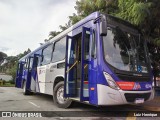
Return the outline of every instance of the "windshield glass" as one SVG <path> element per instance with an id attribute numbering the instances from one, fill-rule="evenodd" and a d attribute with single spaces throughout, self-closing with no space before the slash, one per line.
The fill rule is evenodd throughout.
<path id="1" fill-rule="evenodd" d="M 121 29 L 119 27 L 113 28 L 109 27 L 107 31 L 107 36 L 104 36 L 103 39 L 104 57 L 107 62 L 114 67 L 120 70 L 136 72 L 141 72 L 146 73 L 148 72 L 147 67 L 146 59 L 145 58 L 144 45 L 139 35 L 127 32 L 125 32 Z"/>

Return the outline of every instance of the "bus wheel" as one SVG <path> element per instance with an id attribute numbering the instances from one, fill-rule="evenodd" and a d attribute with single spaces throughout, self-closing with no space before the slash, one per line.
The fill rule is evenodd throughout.
<path id="1" fill-rule="evenodd" d="M 32 93 L 28 90 L 26 90 L 26 81 L 24 81 L 23 88 L 23 94 L 26 95 L 30 95 Z"/>
<path id="2" fill-rule="evenodd" d="M 61 108 L 67 108 L 71 106 L 72 102 L 72 100 L 68 98 L 65 98 L 63 97 L 64 93 L 64 82 L 62 81 L 58 83 L 57 84 L 54 89 L 53 92 L 53 100 L 56 105 Z"/>

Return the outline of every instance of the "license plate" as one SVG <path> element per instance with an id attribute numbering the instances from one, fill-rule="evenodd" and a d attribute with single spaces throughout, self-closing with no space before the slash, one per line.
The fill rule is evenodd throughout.
<path id="1" fill-rule="evenodd" d="M 143 103 L 144 103 L 144 98 L 136 98 L 135 102 L 136 104 Z"/>

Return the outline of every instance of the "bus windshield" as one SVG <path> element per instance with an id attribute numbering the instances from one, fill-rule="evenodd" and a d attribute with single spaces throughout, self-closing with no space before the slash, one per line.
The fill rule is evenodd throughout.
<path id="1" fill-rule="evenodd" d="M 148 73 L 146 57 L 145 54 L 143 41 L 140 39 L 140 35 L 139 34 L 135 34 L 124 31 L 121 28 L 117 27 L 108 27 L 107 34 L 108 35 L 103 37 L 103 41 L 104 57 L 107 63 L 108 63 L 112 66 L 120 70 L 126 71 L 137 72 Z"/>

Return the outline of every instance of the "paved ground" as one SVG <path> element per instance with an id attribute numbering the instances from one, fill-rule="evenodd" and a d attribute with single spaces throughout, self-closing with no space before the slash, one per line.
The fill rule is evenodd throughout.
<path id="1" fill-rule="evenodd" d="M 110 119 L 112 120 L 117 119 L 121 120 L 125 119 L 130 120 L 139 120 L 143 119 L 154 120 L 158 119 L 158 117 L 153 117 L 155 118 L 149 117 L 150 118 L 136 117 L 129 117 L 127 116 L 132 115 L 137 113 L 136 111 L 140 112 L 143 111 L 144 113 L 144 110 L 149 112 L 154 111 L 160 111 L 160 97 L 156 97 L 156 99 L 150 102 L 148 102 L 142 105 L 125 105 L 117 106 L 97 107 L 84 104 L 77 103 L 76 102 L 72 108 L 66 109 L 59 108 L 54 105 L 52 100 L 52 96 L 45 95 L 41 94 L 37 94 L 28 96 L 24 96 L 22 92 L 22 89 L 18 89 L 13 87 L 0 87 L 0 111 L 21 111 L 19 112 L 26 111 L 49 111 L 51 112 L 42 113 L 45 115 L 50 116 L 49 118 L 44 118 L 47 119 L 51 119 L 52 116 L 54 116 L 54 119 L 60 120 L 61 119 L 79 119 L 77 120 L 84 119 L 101 120 L 105 119 Z M 34 119 L 40 120 L 42 118 L 31 118 Z M 123 114 L 127 115 L 122 117 L 119 116 Z M 11 119 L 9 118 L 0 118 L 3 119 Z M 18 119 L 16 118 L 11 118 L 16 120 Z M 106 118 L 106 116 L 110 116 L 108 117 Z M 74 116 L 76 117 L 71 117 Z"/>

